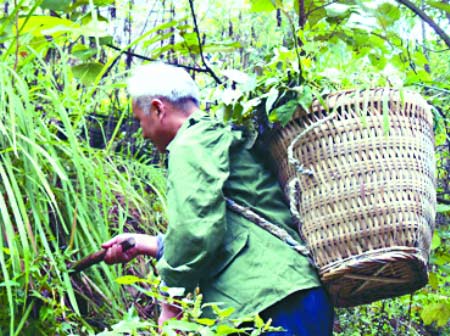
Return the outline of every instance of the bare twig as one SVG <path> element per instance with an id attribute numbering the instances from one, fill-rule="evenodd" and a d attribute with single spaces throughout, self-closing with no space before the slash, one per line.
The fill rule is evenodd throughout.
<path id="1" fill-rule="evenodd" d="M 194 29 L 197 36 L 198 43 L 200 55 L 202 62 L 204 67 L 211 76 L 213 77 L 217 84 L 222 84 L 222 82 L 214 72 L 208 65 L 204 57 L 201 39 L 196 17 L 194 7 L 193 0 L 189 0 L 190 10 L 191 8 L 191 13 L 194 23 Z"/>
<path id="2" fill-rule="evenodd" d="M 127 50 L 123 50 L 122 48 L 115 46 L 111 44 L 106 44 L 106 46 L 110 48 L 121 52 L 118 57 L 119 57 L 123 54 L 134 57 L 144 60 L 151 61 L 161 61 L 158 59 L 151 58 L 138 54 L 137 54 Z M 176 63 L 164 62 L 166 63 L 175 66 L 198 72 L 210 73 L 208 69 L 190 66 L 180 64 Z"/>
<path id="3" fill-rule="evenodd" d="M 442 39 L 450 49 L 450 36 L 435 23 L 433 19 L 428 16 L 425 12 L 418 8 L 415 4 L 408 0 L 395 0 L 401 4 L 405 5 L 407 7 L 417 15 L 424 21 L 435 31 L 438 36 L 442 38 Z"/>

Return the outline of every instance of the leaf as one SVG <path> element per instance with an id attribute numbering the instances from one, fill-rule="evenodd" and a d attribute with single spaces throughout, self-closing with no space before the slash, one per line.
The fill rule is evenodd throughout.
<path id="1" fill-rule="evenodd" d="M 104 65 L 98 62 L 92 62 L 90 63 L 85 63 L 73 66 L 72 65 L 72 70 L 74 77 L 78 79 L 80 81 L 85 85 L 89 85 L 94 82 L 96 78 L 103 69 Z"/>
<path id="2" fill-rule="evenodd" d="M 444 11 L 448 13 L 450 13 L 450 4 L 445 3 L 443 2 L 431 1 L 427 1 L 427 4 L 433 7 Z"/>
<path id="3" fill-rule="evenodd" d="M 167 327 L 169 327 L 172 329 L 174 329 L 182 331 L 198 331 L 204 327 L 195 323 L 181 320 L 168 320 L 167 323 Z"/>
<path id="4" fill-rule="evenodd" d="M 433 250 L 437 248 L 441 245 L 441 239 L 437 231 L 435 231 L 433 235 L 431 245 L 431 249 L 433 249 Z"/>
<path id="5" fill-rule="evenodd" d="M 114 0 L 93 0 L 94 7 L 95 6 L 99 6 L 99 7 L 103 6 L 107 6 L 111 5 L 116 1 Z M 86 5 L 90 5 L 90 1 L 88 0 L 77 0 L 74 5 L 73 7 L 83 6 Z"/>
<path id="6" fill-rule="evenodd" d="M 75 31 L 81 27 L 74 22 L 69 20 L 55 17 L 51 16 L 31 16 L 27 21 L 26 18 L 19 18 L 18 23 L 19 29 L 21 34 L 30 33 L 34 36 L 38 37 L 46 35 L 61 35 L 62 33 Z"/>
<path id="7" fill-rule="evenodd" d="M 272 87 L 268 93 L 267 94 L 267 98 L 265 106 L 266 112 L 267 113 L 269 113 L 272 108 L 273 105 L 277 98 L 278 98 L 279 92 L 275 87 Z"/>
<path id="8" fill-rule="evenodd" d="M 228 69 L 230 70 L 224 70 L 222 71 L 222 75 L 233 81 L 237 83 L 242 83 L 240 84 L 247 82 L 250 78 L 250 76 L 245 73 L 244 72 L 232 69 Z"/>
<path id="9" fill-rule="evenodd" d="M 377 18 L 381 25 L 385 27 L 391 25 L 401 18 L 401 14 L 400 9 L 396 6 L 390 3 L 386 2 L 384 3 L 383 3 L 377 8 L 376 13 Z"/>
<path id="10" fill-rule="evenodd" d="M 196 319 L 196 322 L 203 325 L 210 326 L 214 325 L 216 321 L 215 319 L 203 318 L 198 318 L 200 319 Z"/>
<path id="11" fill-rule="evenodd" d="M 240 90 L 236 89 L 236 90 L 231 89 L 227 88 L 229 89 L 225 89 L 222 94 L 222 100 L 225 105 L 233 105 L 241 96 L 242 98 L 242 93 Z"/>
<path id="12" fill-rule="evenodd" d="M 229 308 L 222 310 L 218 316 L 219 317 L 222 319 L 225 319 L 229 317 L 235 310 L 235 308 L 231 307 L 230 306 Z"/>
<path id="13" fill-rule="evenodd" d="M 272 1 L 270 0 L 250 0 L 250 5 L 251 3 L 250 10 L 252 12 L 268 12 L 272 11 L 276 9 Z"/>
<path id="14" fill-rule="evenodd" d="M 97 53 L 97 49 L 85 47 L 87 46 L 80 44 L 77 45 L 75 45 L 72 49 L 72 55 L 79 59 L 83 61 L 86 61 Z"/>
<path id="15" fill-rule="evenodd" d="M 131 285 L 142 281 L 143 280 L 138 277 L 130 275 L 125 275 L 127 276 L 122 276 L 114 280 L 119 284 L 124 285 Z"/>
<path id="16" fill-rule="evenodd" d="M 450 205 L 446 204 L 438 204 L 436 210 L 438 213 L 442 213 L 445 214 L 450 213 Z"/>
<path id="17" fill-rule="evenodd" d="M 299 93 L 299 97 L 297 101 L 300 106 L 306 111 L 309 110 L 310 107 L 313 100 L 313 96 L 311 88 L 307 85 L 305 85 Z"/>
<path id="18" fill-rule="evenodd" d="M 69 8 L 71 4 L 71 0 L 43 0 L 40 6 L 43 9 L 47 9 L 55 11 L 65 11 Z"/>
<path id="19" fill-rule="evenodd" d="M 212 53 L 219 52 L 229 52 L 233 51 L 242 47 L 241 43 L 237 41 L 233 41 L 231 42 L 221 42 L 223 43 L 218 42 L 210 43 L 204 46 L 203 49 L 204 52 Z"/>
<path id="20" fill-rule="evenodd" d="M 217 334 L 220 335 L 228 335 L 241 332 L 241 330 L 230 326 L 228 325 L 219 325 L 216 330 Z"/>
<path id="21" fill-rule="evenodd" d="M 291 100 L 285 104 L 273 110 L 271 114 L 269 116 L 270 121 L 276 121 L 281 122 L 282 126 L 286 126 L 291 119 L 298 105 L 296 101 L 295 100 Z M 274 115 L 275 116 L 275 120 L 273 120 Z"/>
<path id="22" fill-rule="evenodd" d="M 439 281 L 437 276 L 436 273 L 432 272 L 429 275 L 429 283 L 431 287 L 435 290 L 438 290 L 439 286 Z"/>
<path id="23" fill-rule="evenodd" d="M 328 17 L 343 17 L 343 16 L 347 15 L 351 8 L 351 6 L 343 4 L 337 3 L 332 3 L 332 4 L 326 7 L 326 12 Z"/>
<path id="24" fill-rule="evenodd" d="M 450 300 L 446 300 L 446 301 L 438 303 L 433 303 L 425 306 L 421 314 L 421 317 L 425 325 L 429 325 L 434 322 L 437 322 L 438 327 L 442 327 L 447 324 L 450 319 Z"/>

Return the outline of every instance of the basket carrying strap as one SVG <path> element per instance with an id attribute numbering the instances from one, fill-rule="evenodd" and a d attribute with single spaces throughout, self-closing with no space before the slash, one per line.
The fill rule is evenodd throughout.
<path id="1" fill-rule="evenodd" d="M 300 189 L 300 182 L 299 175 L 307 175 L 311 177 L 314 175 L 314 170 L 306 168 L 300 163 L 298 159 L 294 157 L 294 148 L 298 141 L 303 137 L 309 132 L 315 128 L 330 120 L 335 116 L 338 105 L 336 105 L 331 113 L 326 117 L 312 124 L 297 135 L 294 139 L 289 145 L 287 149 L 288 156 L 288 160 L 289 164 L 293 165 L 298 175 L 290 180 L 288 184 L 289 196 L 289 200 L 290 210 L 292 214 L 298 222 L 299 228 L 300 230 L 303 223 L 300 213 L 297 209 L 297 205 L 298 197 Z"/>
<path id="2" fill-rule="evenodd" d="M 274 224 L 257 214 L 252 210 L 237 203 L 233 200 L 227 197 L 225 197 L 228 208 L 236 213 L 241 215 L 245 218 L 254 223 L 286 243 L 290 246 L 296 251 L 306 257 L 315 268 L 316 266 L 311 257 L 310 253 L 306 247 L 300 244 L 285 230 Z"/>

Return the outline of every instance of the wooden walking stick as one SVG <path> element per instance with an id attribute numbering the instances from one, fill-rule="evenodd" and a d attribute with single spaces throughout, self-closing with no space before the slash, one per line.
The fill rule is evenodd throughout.
<path id="1" fill-rule="evenodd" d="M 104 260 L 106 253 L 107 249 L 103 249 L 91 254 L 84 258 L 80 260 L 75 262 L 69 266 L 69 272 L 72 274 L 78 273 L 87 268 Z M 134 247 L 136 243 L 134 238 L 131 237 L 124 241 L 120 243 L 124 252 Z"/>

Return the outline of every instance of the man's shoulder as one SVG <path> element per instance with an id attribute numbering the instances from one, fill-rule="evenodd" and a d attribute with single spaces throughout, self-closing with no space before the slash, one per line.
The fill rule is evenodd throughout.
<path id="1" fill-rule="evenodd" d="M 201 146 L 209 147 L 213 145 L 219 145 L 223 142 L 224 144 L 229 142 L 229 138 L 231 137 L 231 127 L 212 117 L 205 113 L 199 114 L 190 117 L 186 122 L 187 124 L 180 130 L 170 147 L 171 151 L 179 149 L 177 148 L 196 147 L 203 147 Z"/>

